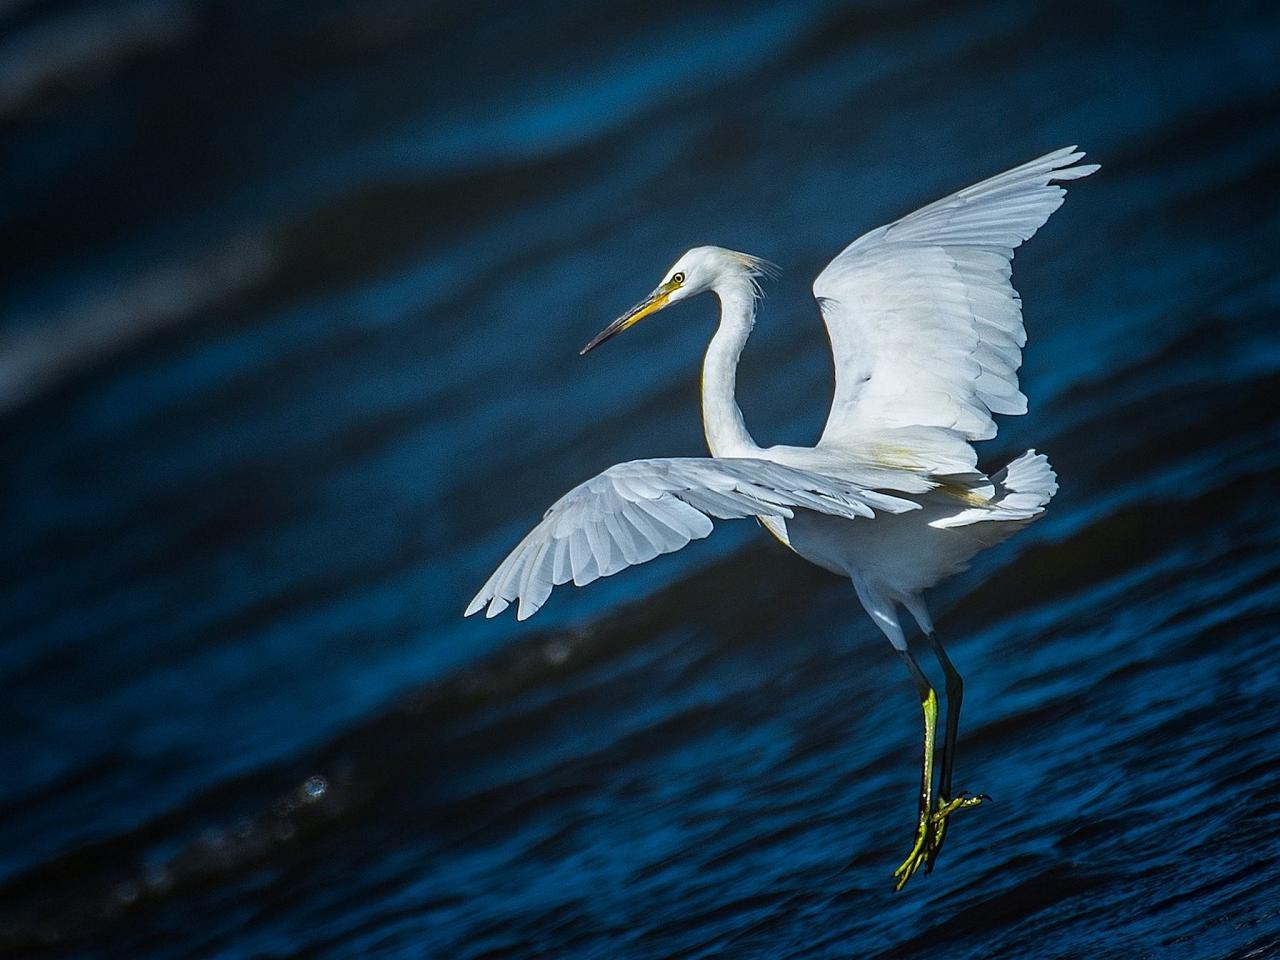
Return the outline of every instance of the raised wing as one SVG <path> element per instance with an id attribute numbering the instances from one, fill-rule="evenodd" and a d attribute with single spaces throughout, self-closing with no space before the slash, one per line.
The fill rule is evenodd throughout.
<path id="1" fill-rule="evenodd" d="M 833 345 L 836 381 L 834 401 L 819 447 L 838 446 L 882 465 L 932 474 L 963 474 L 976 470 L 976 454 L 968 442 L 996 436 L 993 414 L 1025 414 L 1026 399 L 1019 389 L 1017 373 L 1026 339 L 1019 296 L 1010 283 L 1013 250 L 1034 233 L 1063 202 L 1065 190 L 1053 182 L 1084 178 L 1099 166 L 1076 164 L 1085 155 L 1070 146 L 969 187 L 856 239 L 824 269 L 812 285 Z"/>
<path id="2" fill-rule="evenodd" d="M 494 617 L 518 599 L 517 619 L 526 619 L 542 606 L 554 587 L 572 580 L 578 586 L 680 549 L 692 540 L 708 536 L 713 526 L 709 517 L 740 518 L 755 516 L 788 519 L 798 508 L 847 518 L 872 517 L 875 510 L 896 513 L 918 508 L 915 502 L 868 490 L 828 476 L 759 459 L 678 458 L 641 460 L 618 464 L 571 490 L 548 510 L 541 521 L 506 558 L 465 610 L 468 617 L 487 605 L 486 617 Z"/>

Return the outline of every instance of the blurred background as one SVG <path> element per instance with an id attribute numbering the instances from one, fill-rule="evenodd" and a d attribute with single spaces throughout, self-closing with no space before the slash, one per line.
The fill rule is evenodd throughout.
<path id="1" fill-rule="evenodd" d="M 1280 15 L 1275 4 L 628 2 L 8 0 L 0 4 L 0 273 L 0 953 L 13 957 L 1266 957 L 1280 954 L 1280 565 L 1276 473 L 1280 460 Z M 762 443 L 814 441 L 826 416 L 832 362 L 808 284 L 831 255 L 860 233 L 952 190 L 1072 142 L 1103 164 L 1015 261 L 1030 337 L 1023 373 L 1032 414 L 1007 420 L 981 456 L 994 465 L 1032 445 L 1050 454 L 1062 486 L 1047 517 L 933 595 L 941 633 L 969 683 L 957 778 L 996 801 L 955 821 L 937 871 L 894 896 L 888 878 L 912 841 L 919 713 L 908 678 L 846 584 L 792 557 L 749 523 L 724 523 L 710 540 L 583 590 L 561 589 L 534 622 L 462 620 L 461 609 L 498 561 L 562 491 L 618 460 L 703 452 L 696 393 L 700 355 L 716 318 L 710 297 L 665 314 L 584 360 L 576 350 L 696 243 L 728 245 L 780 262 L 739 379 L 747 421 Z"/>

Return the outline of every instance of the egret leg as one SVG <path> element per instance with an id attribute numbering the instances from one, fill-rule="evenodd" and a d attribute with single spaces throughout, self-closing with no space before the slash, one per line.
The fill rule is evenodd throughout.
<path id="1" fill-rule="evenodd" d="M 923 718 L 923 754 L 916 840 L 906 859 L 894 873 L 895 889 L 900 891 L 927 858 L 934 841 L 934 806 L 932 786 L 938 703 L 936 692 L 910 652 L 905 649 L 898 649 L 915 684 L 920 699 Z"/>
<path id="2" fill-rule="evenodd" d="M 987 798 L 981 795 L 956 797 L 953 792 L 953 771 L 959 719 L 963 698 L 963 678 L 957 670 L 934 632 L 930 629 L 925 636 L 944 674 L 946 698 L 945 730 L 942 746 L 938 790 L 938 814 L 934 826 L 934 834 L 926 857 L 925 868 L 926 875 L 931 872 L 935 861 L 941 850 L 946 833 L 947 816 L 956 809 L 977 805 Z"/>
<path id="3" fill-rule="evenodd" d="M 944 674 L 946 695 L 945 736 L 942 746 L 938 795 L 943 803 L 951 798 L 955 744 L 957 738 L 959 717 L 963 699 L 963 678 L 956 669 L 934 632 L 929 632 L 926 638 Z"/>

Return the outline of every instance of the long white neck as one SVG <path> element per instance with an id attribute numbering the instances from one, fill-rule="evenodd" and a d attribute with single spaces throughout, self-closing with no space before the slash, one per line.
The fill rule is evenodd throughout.
<path id="1" fill-rule="evenodd" d="M 760 450 L 747 430 L 740 408 L 735 400 L 736 372 L 740 355 L 754 325 L 755 303 L 754 289 L 749 279 L 735 277 L 723 280 L 714 289 L 721 306 L 721 321 L 710 342 L 704 361 L 702 381 L 702 411 L 705 436 L 712 455 L 718 457 L 735 457 L 750 456 Z"/>

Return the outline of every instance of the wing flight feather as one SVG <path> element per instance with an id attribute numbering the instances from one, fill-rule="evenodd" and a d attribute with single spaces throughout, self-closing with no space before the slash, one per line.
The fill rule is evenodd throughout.
<path id="1" fill-rule="evenodd" d="M 681 548 L 692 540 L 707 537 L 713 526 L 710 517 L 725 519 L 757 516 L 789 519 L 798 508 L 846 518 L 873 517 L 876 511 L 896 513 L 919 508 L 913 501 L 864 489 L 845 480 L 760 459 L 676 458 L 633 461 L 616 465 L 570 491 L 548 510 L 539 524 L 510 553 L 467 607 L 467 616 L 487 607 L 486 616 L 493 617 L 518 601 L 517 619 L 526 619 L 545 603 L 554 586 L 572 581 L 579 586 Z"/>
<path id="2" fill-rule="evenodd" d="M 996 436 L 993 414 L 1025 414 L 1027 401 L 1019 388 L 1017 372 L 1026 340 L 1019 297 L 1010 282 L 1014 249 L 1034 234 L 1062 202 L 1066 191 L 1056 183 L 1088 176 L 1099 166 L 1078 163 L 1085 154 L 1069 146 L 948 196 L 854 241 L 824 269 L 812 285 L 832 342 L 836 379 L 835 396 L 819 448 L 841 448 L 860 460 L 925 474 L 965 474 L 976 470 L 976 455 L 969 442 Z"/>

